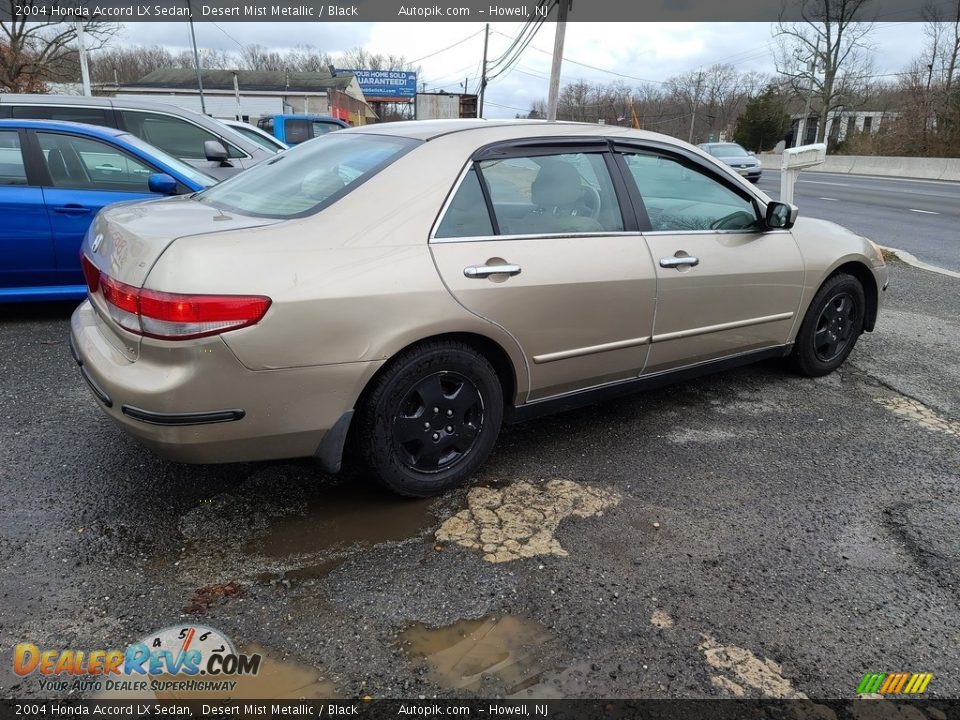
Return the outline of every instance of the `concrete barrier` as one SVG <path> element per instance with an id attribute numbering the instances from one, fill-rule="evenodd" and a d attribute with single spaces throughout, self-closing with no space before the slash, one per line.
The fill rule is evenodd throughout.
<path id="1" fill-rule="evenodd" d="M 828 155 L 825 162 L 821 165 L 805 169 L 804 172 L 817 172 L 925 179 L 960 181 L 960 158 L 883 157 L 874 156 Z M 783 157 L 779 154 L 765 153 L 759 156 L 764 167 L 771 170 L 780 170 Z"/>

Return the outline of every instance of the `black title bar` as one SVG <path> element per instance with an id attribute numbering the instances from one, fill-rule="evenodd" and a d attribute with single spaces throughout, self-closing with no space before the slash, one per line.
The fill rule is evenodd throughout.
<path id="1" fill-rule="evenodd" d="M 532 18 L 553 21 L 557 15 L 551 0 L 334 0 L 154 0 L 0 0 L 0 20 L 23 19 L 41 22 L 96 20 L 124 22 L 156 22 L 185 21 L 192 17 L 195 22 L 259 22 L 432 21 L 515 22 Z M 803 21 L 819 3 L 801 0 L 574 0 L 567 19 L 573 22 L 744 22 Z M 953 0 L 869 0 L 857 19 L 862 21 L 903 22 L 922 21 L 924 3 L 939 7 L 942 17 L 953 18 L 957 9 Z"/>

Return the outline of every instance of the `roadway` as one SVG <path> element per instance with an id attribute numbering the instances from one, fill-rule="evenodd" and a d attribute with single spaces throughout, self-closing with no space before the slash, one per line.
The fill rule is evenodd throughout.
<path id="1" fill-rule="evenodd" d="M 800 208 L 801 216 L 819 217 L 839 223 L 882 245 L 907 251 L 925 263 L 960 272 L 960 183 L 949 182 L 805 172 L 798 179 L 794 201 Z M 779 198 L 780 171 L 765 168 L 758 186 L 773 198 Z"/>

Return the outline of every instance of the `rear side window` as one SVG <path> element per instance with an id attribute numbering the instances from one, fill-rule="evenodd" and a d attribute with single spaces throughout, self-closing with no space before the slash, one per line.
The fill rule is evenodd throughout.
<path id="1" fill-rule="evenodd" d="M 149 193 L 148 183 L 150 175 L 155 171 L 145 164 L 111 145 L 90 139 L 53 133 L 37 132 L 37 138 L 51 179 L 52 187 Z"/>
<path id="2" fill-rule="evenodd" d="M 311 124 L 308 120 L 302 119 L 282 119 L 284 126 L 284 135 L 288 144 L 297 144 L 302 143 L 312 138 L 311 129 Z"/>
<path id="3" fill-rule="evenodd" d="M 475 168 L 471 168 L 460 185 L 443 218 L 435 234 L 435 238 L 478 237 L 494 235 L 493 229 Z"/>
<path id="4" fill-rule="evenodd" d="M 342 129 L 340 125 L 335 123 L 322 121 L 313 121 L 312 126 L 313 136 L 315 137 Z"/>
<path id="5" fill-rule="evenodd" d="M 328 135 L 311 142 L 299 145 L 226 180 L 196 196 L 198 200 L 222 209 L 260 217 L 283 218 L 301 217 L 318 211 L 347 194 L 420 142 L 412 139 L 390 136 L 336 133 Z"/>
<path id="6" fill-rule="evenodd" d="M 563 154 L 481 161 L 478 165 L 489 190 L 500 234 L 555 234 L 623 231 L 624 226 L 618 201 L 603 155 L 599 153 L 569 153 Z"/>
<path id="7" fill-rule="evenodd" d="M 24 165 L 18 131 L 12 130 L 0 130 L 0 185 L 5 186 L 27 185 L 27 178 Z"/>
<path id="8" fill-rule="evenodd" d="M 17 119 L 41 119 L 84 123 L 112 127 L 113 123 L 108 118 L 109 109 L 103 108 L 34 105 L 36 106 L 17 105 L 12 107 L 11 117 Z"/>
<path id="9" fill-rule="evenodd" d="M 120 110 L 127 130 L 136 136 L 178 158 L 205 160 L 204 141 L 213 140 L 224 144 L 228 152 L 228 157 L 235 158 L 245 157 L 245 154 L 216 135 L 184 119 L 164 114 L 125 110 Z"/>

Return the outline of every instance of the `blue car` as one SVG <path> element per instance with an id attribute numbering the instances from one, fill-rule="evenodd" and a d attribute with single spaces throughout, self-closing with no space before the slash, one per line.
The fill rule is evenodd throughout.
<path id="1" fill-rule="evenodd" d="M 85 234 L 97 211 L 112 203 L 196 192 L 218 181 L 213 178 L 125 132 L 114 129 L 68 122 L 33 120 L 0 120 L 0 297 L 0 302 L 81 299 L 87 295 L 78 252 Z"/>
<path id="2" fill-rule="evenodd" d="M 332 116 L 324 115 L 298 114 L 268 116 L 260 119 L 257 124 L 258 128 L 272 135 L 282 142 L 291 147 L 327 133 L 350 127 L 348 123 Z"/>

